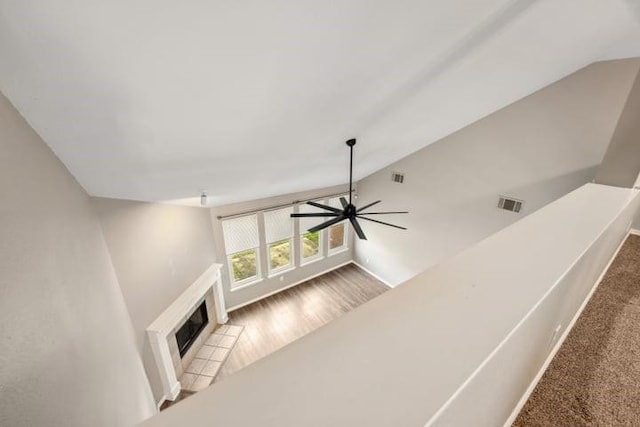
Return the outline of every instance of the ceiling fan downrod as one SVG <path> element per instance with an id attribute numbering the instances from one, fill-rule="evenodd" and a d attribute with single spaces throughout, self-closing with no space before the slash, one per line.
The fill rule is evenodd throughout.
<path id="1" fill-rule="evenodd" d="M 358 209 L 352 204 L 353 182 L 353 148 L 357 140 L 353 138 L 346 141 L 346 145 L 350 147 L 349 180 L 349 198 L 348 202 L 343 196 L 339 198 L 343 209 L 311 201 L 306 203 L 323 210 L 326 212 L 308 213 L 292 213 L 291 217 L 295 218 L 334 217 L 331 219 L 307 230 L 312 233 L 331 226 L 348 219 L 352 225 L 357 236 L 363 240 L 367 240 L 366 236 L 359 224 L 358 218 L 365 220 L 400 229 L 407 230 L 404 227 L 366 217 L 370 215 L 407 214 L 409 211 L 377 212 L 363 212 L 367 209 L 381 202 L 381 200 L 373 202 Z"/>

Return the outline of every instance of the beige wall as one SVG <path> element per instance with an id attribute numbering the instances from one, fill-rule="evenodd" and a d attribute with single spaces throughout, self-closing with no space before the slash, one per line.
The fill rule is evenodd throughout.
<path id="1" fill-rule="evenodd" d="M 233 308 L 243 305 L 301 281 L 345 263 L 352 261 L 353 236 L 349 234 L 348 250 L 334 255 L 325 257 L 311 263 L 300 266 L 299 254 L 295 254 L 295 263 L 298 267 L 292 270 L 273 277 L 265 276 L 262 280 L 254 285 L 232 291 L 230 290 L 229 269 L 225 252 L 222 228 L 222 222 L 216 217 L 244 212 L 255 209 L 261 209 L 300 200 L 344 192 L 348 192 L 348 185 L 341 185 L 332 187 L 291 194 L 211 208 L 212 220 L 218 258 L 224 266 L 222 270 L 223 289 L 227 306 Z M 266 272 L 266 253 L 260 256 L 263 264 L 262 272 Z M 295 225 L 295 240 L 299 235 L 299 229 Z M 327 239 L 324 239 L 324 250 L 326 254 Z"/>
<path id="2" fill-rule="evenodd" d="M 640 170 L 640 75 L 638 75 L 630 92 L 605 156 L 596 176 L 596 182 L 601 184 L 632 188 L 639 178 Z"/>
<path id="3" fill-rule="evenodd" d="M 463 129 L 387 167 L 360 181 L 357 187 L 362 203 L 382 199 L 379 210 L 410 210 L 410 215 L 388 217 L 388 221 L 409 227 L 407 232 L 372 224 L 366 224 L 367 241 L 356 241 L 354 259 L 392 284 L 398 284 L 444 259 L 483 239 L 585 183 L 592 181 L 605 153 L 639 68 L 640 60 L 626 60 L 594 64 Z M 525 200 L 522 213 L 516 214 L 496 208 L 499 194 Z M 391 171 L 405 172 L 405 183 L 400 185 L 390 181 Z"/>
<path id="4" fill-rule="evenodd" d="M 0 426 L 130 426 L 151 415 L 155 410 L 151 394 L 140 358 L 136 351 L 131 324 L 101 230 L 88 196 L 57 158 L 13 108 L 4 96 L 0 95 L 0 389 Z"/>
<path id="5" fill-rule="evenodd" d="M 209 209 L 100 198 L 93 198 L 93 204 L 99 216 L 112 260 L 132 321 L 139 350 L 157 402 L 163 398 L 162 388 L 158 372 L 146 335 L 146 328 L 191 284 L 216 260 L 215 247 Z M 210 319 L 215 322 L 215 314 Z"/>

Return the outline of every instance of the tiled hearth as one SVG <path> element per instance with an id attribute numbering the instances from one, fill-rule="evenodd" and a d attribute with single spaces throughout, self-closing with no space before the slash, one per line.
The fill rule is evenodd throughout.
<path id="1" fill-rule="evenodd" d="M 215 330 L 204 342 L 189 365 L 184 369 L 184 373 L 179 378 L 182 390 L 191 391 L 199 391 L 210 385 L 242 332 L 243 326 L 227 325 L 222 325 Z"/>

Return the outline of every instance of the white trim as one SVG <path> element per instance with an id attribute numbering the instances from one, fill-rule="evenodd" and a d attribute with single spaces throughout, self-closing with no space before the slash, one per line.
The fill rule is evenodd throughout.
<path id="1" fill-rule="evenodd" d="M 157 413 L 159 413 L 161 411 L 161 407 L 165 402 L 167 399 L 166 395 L 164 395 L 160 398 L 159 402 L 156 402 L 157 409 Z"/>
<path id="2" fill-rule="evenodd" d="M 181 390 L 181 386 L 178 382 L 177 384 L 175 384 L 169 395 L 165 394 L 162 396 L 159 402 L 156 402 L 157 410 L 158 414 L 161 410 L 161 406 L 168 400 L 173 401 L 178 397 Z"/>
<path id="3" fill-rule="evenodd" d="M 631 228 L 629 232 L 629 234 L 636 235 L 636 236 L 640 236 L 640 230 L 632 228 Z"/>
<path id="4" fill-rule="evenodd" d="M 232 288 L 230 284 L 230 287 L 229 291 L 232 292 L 238 291 L 255 285 L 263 281 L 265 279 L 261 277 L 252 276 L 253 280 L 242 283 L 239 285 L 233 287 Z M 249 279 L 244 279 L 247 280 Z"/>
<path id="5" fill-rule="evenodd" d="M 310 280 L 317 277 L 342 267 L 353 262 L 351 260 L 329 268 L 323 271 L 313 275 L 289 285 L 253 299 L 247 302 L 242 303 L 233 307 L 227 309 L 227 313 L 238 309 L 258 301 L 281 292 Z"/>
<path id="6" fill-rule="evenodd" d="M 181 385 L 178 381 L 173 387 L 169 394 L 168 398 L 173 401 L 178 397 L 181 390 Z"/>
<path id="7" fill-rule="evenodd" d="M 266 278 L 271 279 L 272 279 L 281 275 L 292 271 L 296 269 L 295 265 L 291 264 L 287 265 L 289 266 L 284 266 L 278 269 L 277 269 L 271 274 Z"/>
<path id="8" fill-rule="evenodd" d="M 505 423 L 503 427 L 510 427 L 513 423 L 530 397 L 551 362 L 559 350 L 588 303 L 600 284 L 627 239 L 629 235 L 634 233 L 629 232 L 622 241 L 597 280 L 595 284 L 574 316 L 550 353 L 524 394 Z"/>
<path id="9" fill-rule="evenodd" d="M 349 249 L 348 244 L 349 231 L 350 231 L 348 222 L 345 221 L 341 223 L 335 224 L 327 228 L 327 248 L 328 256 L 331 256 Z M 344 226 L 343 237 L 343 241 L 341 245 L 335 248 L 331 249 L 330 246 L 330 230 L 335 227 L 339 226 L 340 225 Z"/>
<path id="10" fill-rule="evenodd" d="M 329 252 L 328 257 L 330 257 L 347 252 L 351 249 L 350 248 L 346 246 L 343 246 L 339 248 L 339 250 L 336 249 L 335 251 L 331 252 Z"/>
<path id="11" fill-rule="evenodd" d="M 323 252 L 319 251 L 318 255 L 314 255 L 313 257 L 303 258 L 301 257 L 300 267 L 306 266 L 315 262 L 322 260 L 326 258 L 322 253 Z"/>
<path id="12" fill-rule="evenodd" d="M 352 263 L 364 271 L 368 274 L 372 276 L 390 288 L 396 287 L 392 285 L 387 281 L 378 275 L 374 273 L 360 264 L 355 261 L 351 261 Z"/>
<path id="13" fill-rule="evenodd" d="M 229 321 L 227 310 L 225 306 L 226 305 L 222 285 L 220 270 L 218 272 L 217 279 L 213 286 L 213 294 L 214 296 L 213 301 L 216 312 L 216 317 L 217 323 L 221 324 L 225 324 Z"/>
<path id="14" fill-rule="evenodd" d="M 298 268 L 306 267 L 317 262 L 323 261 L 324 260 L 328 258 L 323 255 L 320 255 L 308 258 L 307 257 L 307 261 L 303 263 L 304 262 L 301 262 L 299 267 Z"/>

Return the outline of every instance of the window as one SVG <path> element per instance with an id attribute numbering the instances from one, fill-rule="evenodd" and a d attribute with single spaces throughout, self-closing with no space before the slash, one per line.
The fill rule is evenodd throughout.
<path id="1" fill-rule="evenodd" d="M 257 253 L 257 249 L 249 249 L 249 250 L 238 252 L 230 256 L 231 265 L 233 270 L 233 278 L 235 282 L 239 282 L 245 280 L 256 277 L 258 272 Z"/>
<path id="2" fill-rule="evenodd" d="M 347 243 L 348 229 L 347 220 L 342 222 L 328 228 L 328 250 L 330 254 L 341 250 L 345 248 Z M 334 198 L 329 200 L 329 205 L 338 208 L 342 208 L 339 198 Z"/>
<path id="3" fill-rule="evenodd" d="M 325 217 L 319 218 L 300 218 L 299 222 L 300 232 L 300 250 L 301 262 L 302 264 L 322 257 L 322 231 L 308 232 L 308 229 L 313 227 L 331 218 Z M 326 212 L 323 210 L 306 204 L 304 205 L 300 205 L 299 212 L 304 213 Z"/>
<path id="4" fill-rule="evenodd" d="M 266 242 L 268 247 L 269 265 L 269 269 L 270 273 L 276 273 L 279 271 L 285 270 L 292 266 L 292 250 L 293 222 L 290 215 L 293 211 L 292 207 L 264 212 L 264 218 Z"/>
<path id="5" fill-rule="evenodd" d="M 301 235 L 302 249 L 302 258 L 306 260 L 310 258 L 318 257 L 320 253 L 320 230 L 315 232 L 308 232 Z"/>
<path id="6" fill-rule="evenodd" d="M 270 270 L 273 272 L 278 270 L 285 269 L 291 266 L 291 240 L 289 239 L 284 240 L 272 243 L 269 246 Z"/>
<path id="7" fill-rule="evenodd" d="M 230 273 L 231 287 L 232 288 L 257 281 L 260 277 L 259 240 L 257 218 L 256 214 L 247 216 L 241 217 L 226 220 L 222 222 L 224 237 L 225 247 L 228 259 Z"/>
<path id="8" fill-rule="evenodd" d="M 322 230 L 311 233 L 307 231 L 333 217 L 304 217 L 293 220 L 290 215 L 295 211 L 292 205 L 231 218 L 223 219 L 221 223 L 231 291 L 258 283 L 263 279 L 268 279 L 320 259 L 342 252 L 348 246 L 350 230 L 348 220 Z M 327 211 L 304 203 L 297 206 L 295 210 L 301 213 L 326 213 Z M 319 201 L 335 207 L 342 208 L 339 198 L 333 198 Z M 299 228 L 293 229 L 297 223 Z"/>
<path id="9" fill-rule="evenodd" d="M 346 246 L 346 235 L 347 237 L 346 228 L 346 222 L 344 222 L 328 228 L 328 232 L 329 236 L 329 252 L 340 250 Z"/>

